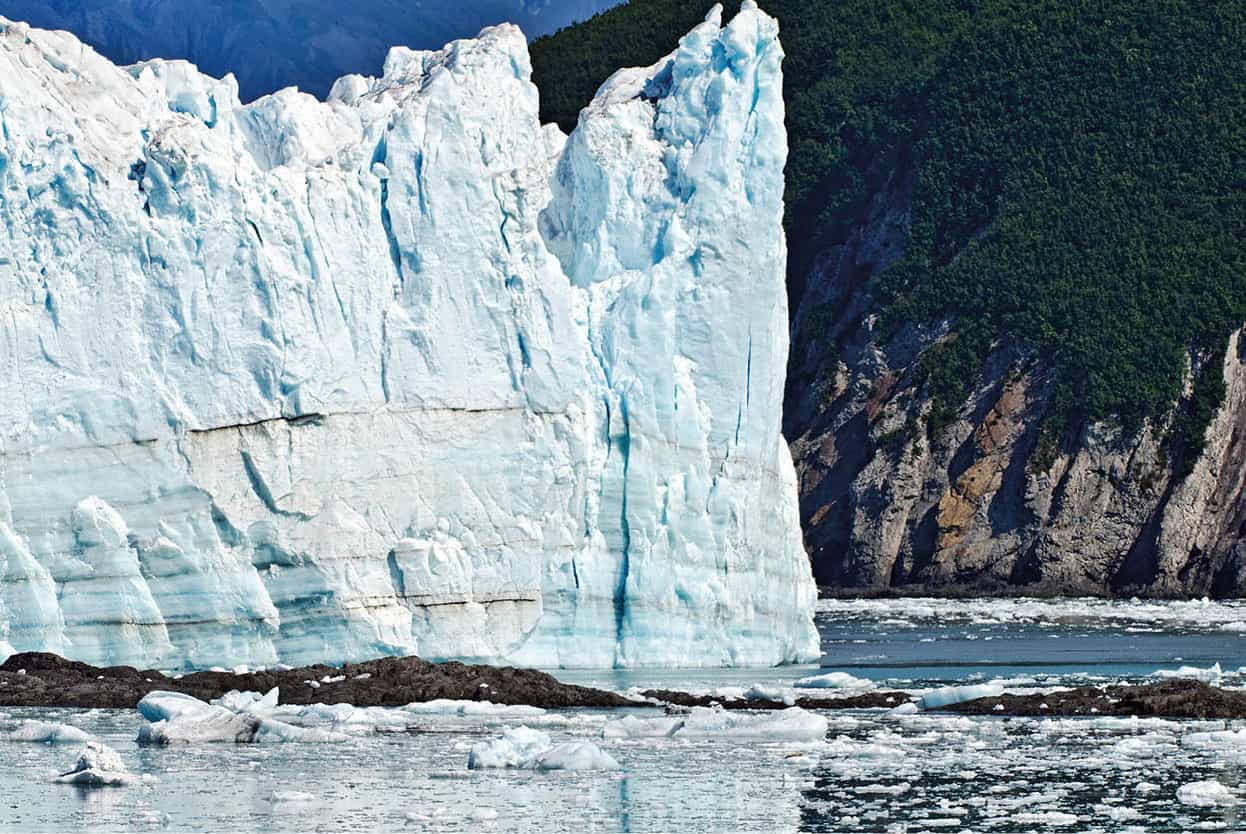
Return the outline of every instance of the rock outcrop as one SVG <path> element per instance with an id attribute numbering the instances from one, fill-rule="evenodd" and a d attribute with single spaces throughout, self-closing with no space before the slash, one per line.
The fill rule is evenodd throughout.
<path id="1" fill-rule="evenodd" d="M 1206 433 L 1204 449 L 1190 453 L 1171 442 L 1171 431 L 1184 402 L 1167 418 L 1130 435 L 1107 423 L 1082 423 L 1054 433 L 1045 420 L 1052 409 L 1053 384 L 1040 358 L 1013 344 L 996 343 L 978 387 L 934 436 L 926 432 L 932 401 L 918 371 L 923 354 L 947 336 L 949 322 L 882 332 L 870 290 L 872 279 L 900 255 L 907 228 L 912 183 L 899 176 L 877 200 L 848 243 L 827 253 L 807 282 L 794 317 L 793 352 L 785 424 L 799 472 L 805 535 L 818 583 L 833 592 L 994 593 L 1185 596 L 1241 596 L 1246 587 L 1246 332 L 1234 333 L 1224 356 L 1191 356 L 1191 363 L 1221 363 L 1227 395 Z"/>

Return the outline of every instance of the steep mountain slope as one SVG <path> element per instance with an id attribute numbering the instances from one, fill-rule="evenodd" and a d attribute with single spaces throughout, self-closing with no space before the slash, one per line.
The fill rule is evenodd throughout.
<path id="1" fill-rule="evenodd" d="M 782 200 L 786 147 L 776 22 L 749 8 L 725 25 L 718 16 L 700 24 L 655 66 L 616 73 L 569 136 L 540 123 L 525 39 L 515 26 L 496 27 L 432 53 L 393 48 L 379 78 L 343 77 L 325 102 L 289 89 L 243 106 L 232 79 L 215 80 L 182 61 L 115 66 L 70 36 L 0 19 L 0 567 L 0 649 L 53 651 L 100 665 L 159 667 L 335 662 L 401 653 L 554 666 L 762 665 L 816 658 L 815 589 L 800 539 L 795 473 L 779 428 L 788 343 Z"/>
<path id="2" fill-rule="evenodd" d="M 784 419 L 800 472 L 806 540 L 820 583 L 841 588 L 1026 589 L 1091 593 L 1236 594 L 1246 589 L 1238 543 L 1243 519 L 1240 372 L 1236 332 L 1246 317 L 1246 17 L 1239 3 L 1012 0 L 912 0 L 897 2 L 771 0 L 787 48 L 789 289 L 793 300 L 793 349 Z M 652 49 L 652 26 L 697 11 L 672 0 L 637 0 L 534 45 L 535 78 L 546 92 L 544 117 L 571 125 L 579 101 L 606 75 L 602 62 Z"/>
<path id="3" fill-rule="evenodd" d="M 335 79 L 348 73 L 377 73 L 390 46 L 402 45 L 418 49 L 435 49 L 454 39 L 472 37 L 485 26 L 506 22 L 516 23 L 529 37 L 551 32 L 614 5 L 619 0 L 356 0 L 347 4 L 330 0 L 37 0 L 0 0 L 0 15 L 41 28 L 68 30 L 116 63 L 125 65 L 153 58 L 189 60 L 214 78 L 231 72 L 238 78 L 241 98 L 245 101 L 290 85 L 324 98 Z M 667 41 L 689 27 L 667 32 Z"/>

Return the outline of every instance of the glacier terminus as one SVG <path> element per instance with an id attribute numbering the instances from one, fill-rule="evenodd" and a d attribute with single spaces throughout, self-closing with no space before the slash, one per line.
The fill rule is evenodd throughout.
<path id="1" fill-rule="evenodd" d="M 779 426 L 789 339 L 782 206 L 786 152 L 778 24 L 749 0 L 726 26 L 718 8 L 655 67 L 619 71 L 603 86 L 570 135 L 541 124 L 525 38 L 506 24 L 431 53 L 392 48 L 380 77 L 344 76 L 324 102 L 290 88 L 242 105 L 232 76 L 216 80 L 177 60 L 116 67 L 71 36 L 0 19 L 0 655 L 40 649 L 96 664 L 168 669 L 355 661 L 390 654 L 555 667 L 768 665 L 816 659 L 815 590 L 800 534 L 795 473 Z"/>

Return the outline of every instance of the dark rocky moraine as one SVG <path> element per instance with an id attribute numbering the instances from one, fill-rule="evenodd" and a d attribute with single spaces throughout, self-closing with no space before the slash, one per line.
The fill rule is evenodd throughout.
<path id="1" fill-rule="evenodd" d="M 941 711 L 978 715 L 1017 716 L 1116 716 L 1159 717 L 1177 719 L 1246 719 L 1246 692 L 1219 688 L 1197 680 L 1175 679 L 1139 685 L 1120 685 L 1101 688 L 1089 686 L 1045 694 L 1011 695 L 983 698 L 942 707 Z"/>
<path id="2" fill-rule="evenodd" d="M 46 653 L 22 653 L 11 656 L 0 668 L 0 706 L 29 707 L 134 708 L 142 697 L 152 691 L 177 691 L 207 701 L 233 690 L 265 692 L 279 686 L 282 704 L 347 703 L 357 706 L 397 706 L 440 699 L 489 701 L 493 703 L 551 708 L 608 708 L 637 705 L 632 701 L 610 692 L 562 683 L 547 673 L 527 669 L 470 665 L 456 662 L 434 663 L 415 657 L 381 659 L 338 667 L 319 665 L 281 671 L 242 673 L 205 671 L 174 678 L 157 671 L 120 667 L 99 668 Z"/>

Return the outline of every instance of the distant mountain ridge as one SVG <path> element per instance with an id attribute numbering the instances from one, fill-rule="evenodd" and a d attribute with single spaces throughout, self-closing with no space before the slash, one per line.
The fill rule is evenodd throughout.
<path id="1" fill-rule="evenodd" d="M 0 0 L 0 15 L 41 28 L 68 30 L 116 63 L 129 64 L 152 58 L 183 58 L 195 63 L 203 72 L 218 77 L 232 71 L 238 79 L 243 101 L 292 85 L 323 98 L 335 79 L 349 73 L 378 74 L 388 48 L 395 45 L 434 50 L 454 39 L 474 36 L 481 28 L 502 22 L 515 22 L 530 38 L 551 32 L 617 4 L 620 0 L 357 0 L 348 4 L 322 0 L 95 0 Z"/>

